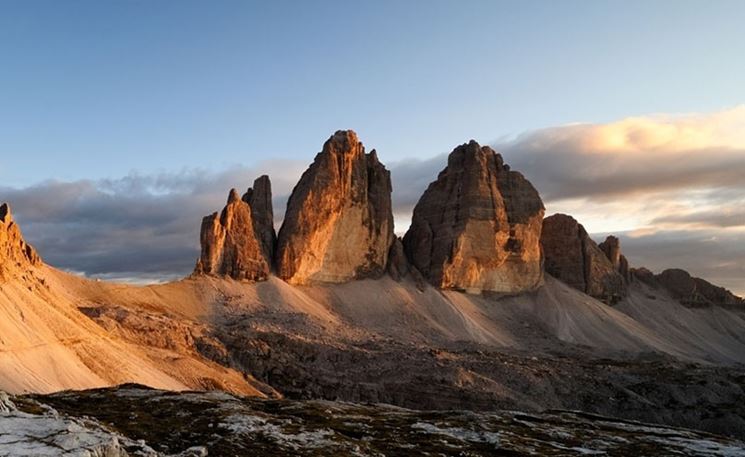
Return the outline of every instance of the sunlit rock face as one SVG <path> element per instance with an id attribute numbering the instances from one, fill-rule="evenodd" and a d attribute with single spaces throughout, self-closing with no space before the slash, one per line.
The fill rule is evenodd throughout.
<path id="1" fill-rule="evenodd" d="M 4 202 L 0 207 L 0 280 L 4 280 L 13 275 L 23 274 L 31 268 L 41 264 L 41 260 L 34 248 L 25 241 L 17 224 L 13 219 L 9 205 Z"/>
<path id="2" fill-rule="evenodd" d="M 271 200 L 271 186 L 268 177 L 263 176 L 255 181 L 253 188 L 249 188 L 245 195 L 241 199 L 235 189 L 231 189 L 227 204 L 220 214 L 215 213 L 203 219 L 200 238 L 201 244 L 201 255 L 195 269 L 195 274 L 231 277 L 238 280 L 265 280 L 270 275 L 272 254 L 276 237 L 273 226 L 273 214 Z"/>
<path id="3" fill-rule="evenodd" d="M 583 226 L 572 217 L 564 214 L 556 214 L 544 219 L 541 241 L 545 257 L 545 268 L 546 272 L 575 288 L 607 303 L 614 303 L 627 294 L 626 282 L 619 270 L 621 266 L 620 245 L 616 251 L 611 242 L 605 243 L 605 248 L 618 260 L 617 265 L 606 254 L 589 236 Z"/>
<path id="4" fill-rule="evenodd" d="M 540 238 L 544 207 L 538 193 L 529 181 L 503 163 L 502 157 L 490 148 L 472 141 L 456 148 L 449 156 L 447 166 L 429 186 L 415 207 L 411 226 L 402 241 L 409 260 L 432 284 L 440 288 L 464 290 L 470 292 L 490 291 L 504 293 L 519 293 L 537 288 L 542 282 Z"/>
<path id="5" fill-rule="evenodd" d="M 304 173 L 290 196 L 284 221 L 279 233 L 276 256 L 277 274 L 292 284 L 307 284 L 316 282 L 337 283 L 369 277 L 378 277 L 385 273 L 389 250 L 394 239 L 391 200 L 391 184 L 389 171 L 380 163 L 374 150 L 367 154 L 354 131 L 338 131 L 325 142 L 323 149 Z"/>

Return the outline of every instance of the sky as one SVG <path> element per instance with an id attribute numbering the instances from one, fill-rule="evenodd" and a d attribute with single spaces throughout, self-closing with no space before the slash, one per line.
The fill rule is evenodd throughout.
<path id="1" fill-rule="evenodd" d="M 472 138 L 495 147 L 515 169 L 523 172 L 541 192 L 549 213 L 570 212 L 598 238 L 611 232 L 619 235 L 632 264 L 658 270 L 678 266 L 745 295 L 745 83 L 745 42 L 742 31 L 745 2 L 671 1 L 391 1 L 301 2 L 83 1 L 0 1 L 0 200 L 9 201 L 27 236 L 48 262 L 71 271 L 109 279 L 164 280 L 188 274 L 198 253 L 199 218 L 223 206 L 229 187 L 247 188 L 258 174 L 270 173 L 275 191 L 275 209 L 279 218 L 294 182 L 334 130 L 352 128 L 392 171 L 398 233 L 405 231 L 411 209 L 424 188 L 444 165 L 447 152 Z"/>

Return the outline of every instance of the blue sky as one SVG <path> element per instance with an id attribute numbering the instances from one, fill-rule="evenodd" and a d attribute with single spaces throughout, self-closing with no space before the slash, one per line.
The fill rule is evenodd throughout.
<path id="1" fill-rule="evenodd" d="M 328 135 L 339 128 L 355 128 L 368 146 L 376 148 L 384 161 L 435 156 L 472 137 L 486 143 L 537 128 L 581 121 L 604 122 L 639 113 L 712 111 L 745 101 L 743 25 L 745 2 L 645 1 L 641 2 L 357 1 L 340 2 L 160 1 L 2 1 L 0 10 L 0 180 L 4 185 L 25 186 L 41 180 L 117 177 L 134 170 L 142 173 L 187 168 L 222 169 L 236 164 L 251 165 L 269 157 L 310 160 Z"/>

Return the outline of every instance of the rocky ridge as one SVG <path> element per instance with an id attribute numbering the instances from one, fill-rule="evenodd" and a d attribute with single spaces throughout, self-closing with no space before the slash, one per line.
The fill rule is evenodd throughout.
<path id="1" fill-rule="evenodd" d="M 435 286 L 445 289 L 456 289 L 475 292 L 519 293 L 537 288 L 542 281 L 541 251 L 539 242 L 544 208 L 538 192 L 520 173 L 511 170 L 503 161 L 502 157 L 487 146 L 483 147 L 473 140 L 454 149 L 448 157 L 448 165 L 429 186 L 415 207 L 411 226 L 402 240 L 409 261 Z"/>
<path id="2" fill-rule="evenodd" d="M 42 261 L 35 249 L 24 240 L 20 229 L 17 224 L 13 219 L 10 207 L 7 203 L 3 203 L 0 207 L 0 281 L 18 275 L 28 275 L 33 267 L 41 265 Z"/>
<path id="3" fill-rule="evenodd" d="M 645 271 L 634 270 L 636 274 L 644 278 L 646 282 L 664 287 L 672 297 L 680 301 L 683 305 L 695 307 L 716 306 L 745 306 L 745 300 L 726 289 L 715 285 L 703 279 L 691 276 L 687 271 L 680 269 L 667 269 L 659 274 L 651 276 Z"/>
<path id="4" fill-rule="evenodd" d="M 564 214 L 555 214 L 544 219 L 541 241 L 545 258 L 545 271 L 574 288 L 611 305 L 627 295 L 628 261 L 620 254 L 620 244 L 617 238 L 609 237 L 600 247 L 592 240 L 582 225 L 572 217 Z"/>

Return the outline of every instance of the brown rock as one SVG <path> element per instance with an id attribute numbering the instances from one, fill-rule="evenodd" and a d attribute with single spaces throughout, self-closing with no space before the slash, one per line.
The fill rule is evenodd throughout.
<path id="1" fill-rule="evenodd" d="M 616 237 L 611 235 L 607 237 L 605 241 L 599 244 L 599 248 L 603 251 L 613 266 L 621 275 L 627 284 L 631 281 L 631 276 L 628 261 L 625 256 L 621 253 L 620 240 Z"/>
<path id="2" fill-rule="evenodd" d="M 261 220 L 267 219 L 264 215 L 254 216 L 251 205 L 240 198 L 236 190 L 231 188 L 227 204 L 220 214 L 215 213 L 203 219 L 200 238 L 201 244 L 201 256 L 196 265 L 195 274 L 201 274 L 217 276 L 228 276 L 238 280 L 266 280 L 270 273 L 270 257 L 267 253 L 261 237 L 265 228 L 261 226 L 261 233 L 257 233 L 254 226 L 254 219 Z M 249 190 L 247 200 L 252 201 L 256 192 Z M 271 211 L 271 201 L 267 210 Z"/>
<path id="3" fill-rule="evenodd" d="M 401 239 L 397 237 L 396 238 L 390 248 L 388 259 L 388 273 L 394 280 L 399 281 L 409 273 L 410 267 L 408 260 L 406 257 Z"/>
<path id="4" fill-rule="evenodd" d="M 354 131 L 338 131 L 324 143 L 323 149 L 303 175 L 291 194 L 277 243 L 276 262 L 278 275 L 290 283 L 305 284 L 316 282 L 336 283 L 367 277 L 378 277 L 385 273 L 389 249 L 394 240 L 390 174 L 379 161 L 374 150 L 366 154 Z"/>
<path id="5" fill-rule="evenodd" d="M 655 287 L 659 286 L 659 284 L 655 277 L 654 273 L 648 269 L 643 267 L 638 268 L 630 268 L 630 274 L 634 280 L 638 280 L 648 285 Z"/>
<path id="6" fill-rule="evenodd" d="M 745 305 L 745 301 L 741 298 L 733 294 L 728 290 L 712 284 L 707 281 L 700 278 L 692 277 L 687 271 L 680 269 L 667 269 L 655 277 L 658 283 L 668 290 L 671 296 L 677 299 L 683 304 L 687 306 L 734 306 Z"/>
<path id="7" fill-rule="evenodd" d="M 4 202 L 0 207 L 0 280 L 5 280 L 10 276 L 17 273 L 23 273 L 34 267 L 41 265 L 42 261 L 34 248 L 30 245 L 26 243 L 18 226 L 13 219 L 9 205 Z"/>
<path id="8" fill-rule="evenodd" d="M 546 272 L 575 288 L 603 301 L 609 304 L 613 304 L 626 295 L 627 291 L 623 278 L 606 255 L 589 236 L 582 225 L 570 216 L 562 214 L 556 214 L 544 219 L 541 241 L 545 258 L 545 268 Z"/>
<path id="9" fill-rule="evenodd" d="M 251 209 L 252 220 L 254 231 L 261 244 L 266 259 L 271 259 L 273 258 L 276 241 L 276 233 L 274 227 L 274 221 L 272 199 L 271 183 L 268 175 L 262 175 L 254 181 L 253 187 L 248 189 L 242 198 L 244 202 L 248 203 Z"/>
<path id="10" fill-rule="evenodd" d="M 501 156 L 488 147 L 482 147 L 474 141 L 456 148 L 449 156 L 447 166 L 429 186 L 415 207 L 411 225 L 403 240 L 404 248 L 409 259 L 425 278 L 437 287 L 459 289 L 472 292 L 489 291 L 505 293 L 517 293 L 534 289 L 542 283 L 541 255 L 539 242 L 544 207 L 536 190 L 520 173 L 512 171 L 504 164 Z"/>

